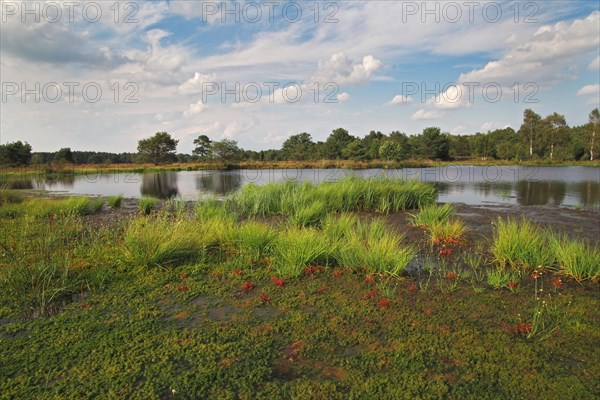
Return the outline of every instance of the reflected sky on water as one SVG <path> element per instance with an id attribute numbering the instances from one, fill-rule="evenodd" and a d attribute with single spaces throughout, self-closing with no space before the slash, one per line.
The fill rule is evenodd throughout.
<path id="1" fill-rule="evenodd" d="M 382 176 L 419 180 L 434 183 L 438 190 L 440 202 L 460 202 L 473 205 L 494 203 L 527 205 L 570 206 L 600 206 L 600 167 L 571 167 L 474 166 L 448 166 L 437 168 L 413 168 L 389 170 L 376 169 L 358 170 L 328 169 L 314 169 L 207 171 L 188 171 L 83 175 L 48 178 L 18 179 L 9 182 L 17 188 L 37 189 L 66 192 L 72 194 L 99 195 L 103 196 L 121 194 L 126 197 L 133 198 L 152 196 L 164 199 L 179 196 L 191 201 L 200 197 L 225 196 L 250 183 L 261 184 L 290 180 L 320 182 L 337 180 L 351 174 L 365 177 Z"/>

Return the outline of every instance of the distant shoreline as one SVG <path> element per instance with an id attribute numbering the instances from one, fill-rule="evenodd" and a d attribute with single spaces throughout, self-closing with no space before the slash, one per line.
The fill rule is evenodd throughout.
<path id="1" fill-rule="evenodd" d="M 213 162 L 174 163 L 157 165 L 149 164 L 91 164 L 43 165 L 13 168 L 0 168 L 0 177 L 13 177 L 19 175 L 27 176 L 34 175 L 61 175 L 74 174 L 78 175 L 100 173 L 137 173 L 171 171 L 222 170 L 257 169 L 391 169 L 441 167 L 456 165 L 495 166 L 542 166 L 555 167 L 574 166 L 600 167 L 600 160 L 590 161 L 559 161 L 549 162 L 545 160 L 530 160 L 518 162 L 505 160 L 460 159 L 449 161 L 419 160 L 407 160 L 402 162 L 380 161 L 376 160 L 368 161 L 332 160 L 308 161 L 249 161 L 232 164 Z"/>

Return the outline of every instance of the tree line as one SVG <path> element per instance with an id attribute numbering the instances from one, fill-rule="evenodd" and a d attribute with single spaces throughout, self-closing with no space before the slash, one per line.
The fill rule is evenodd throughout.
<path id="1" fill-rule="evenodd" d="M 154 135 L 138 142 L 137 153 L 117 153 L 85 151 L 72 151 L 69 147 L 53 152 L 33 152 L 30 144 L 19 141 L 0 145 L 0 164 L 6 166 L 21 166 L 57 163 L 84 164 L 123 164 L 216 161 L 227 164 L 243 161 L 297 161 L 342 160 L 364 161 L 379 160 L 399 162 L 410 159 L 448 160 L 460 158 L 471 158 L 522 161 L 532 159 L 567 160 L 595 160 L 600 152 L 600 114 L 597 107 L 589 115 L 587 124 L 571 127 L 567 123 L 563 115 L 556 113 L 543 117 L 530 109 L 524 111 L 522 124 L 517 131 L 509 127 L 472 135 L 451 135 L 436 127 L 425 128 L 420 134 L 410 135 L 396 130 L 387 134 L 378 131 L 371 131 L 363 137 L 352 136 L 345 128 L 334 129 L 325 141 L 314 141 L 309 133 L 304 132 L 290 136 L 279 149 L 255 151 L 241 149 L 235 140 L 214 141 L 204 134 L 193 140 L 194 148 L 191 154 L 176 153 L 179 141 L 166 132 L 158 132 Z"/>

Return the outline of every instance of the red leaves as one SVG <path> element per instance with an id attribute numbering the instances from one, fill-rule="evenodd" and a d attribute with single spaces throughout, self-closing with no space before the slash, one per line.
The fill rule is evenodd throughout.
<path id="1" fill-rule="evenodd" d="M 531 323 L 519 323 L 515 325 L 512 328 L 513 333 L 523 335 L 528 334 L 532 332 L 533 327 Z"/>
<path id="2" fill-rule="evenodd" d="M 328 290 L 328 289 L 327 285 L 323 285 L 319 287 L 316 291 L 316 293 L 323 293 Z"/>
<path id="3" fill-rule="evenodd" d="M 259 261 L 260 264 L 266 266 L 271 264 L 271 262 L 270 258 L 264 258 Z"/>
<path id="4" fill-rule="evenodd" d="M 562 278 L 557 277 L 553 277 L 550 282 L 553 288 L 554 287 L 555 289 L 562 288 L 563 288 L 564 284 L 561 279 Z"/>
<path id="5" fill-rule="evenodd" d="M 374 289 L 370 290 L 363 298 L 366 300 L 372 299 L 378 296 L 379 294 L 378 290 Z"/>
<path id="6" fill-rule="evenodd" d="M 252 282 L 245 281 L 240 287 L 242 291 L 247 294 L 253 290 L 255 286 L 256 285 Z"/>
<path id="7" fill-rule="evenodd" d="M 456 279 L 457 277 L 457 273 L 453 271 L 451 271 L 447 273 L 446 278 L 450 280 Z"/>
<path id="8" fill-rule="evenodd" d="M 452 255 L 453 253 L 452 249 L 444 247 L 439 249 L 439 255 L 441 256 L 448 257 Z"/>
<path id="9" fill-rule="evenodd" d="M 91 307 L 91 305 L 85 301 L 82 303 L 81 304 L 81 308 L 86 309 Z"/>
<path id="10" fill-rule="evenodd" d="M 387 298 L 383 298 L 378 301 L 379 308 L 385 309 L 389 308 L 390 304 L 390 300 Z"/>
<path id="11" fill-rule="evenodd" d="M 265 293 L 260 293 L 258 297 L 263 303 L 268 302 L 269 302 L 273 299 Z"/>
<path id="12" fill-rule="evenodd" d="M 177 288 L 178 291 L 186 291 L 190 288 L 186 285 L 179 285 Z"/>
<path id="13" fill-rule="evenodd" d="M 180 275 L 180 279 L 183 280 L 187 279 L 188 276 L 187 273 L 181 273 Z"/>
<path id="14" fill-rule="evenodd" d="M 311 276 L 315 274 L 317 272 L 323 269 L 323 267 L 321 266 L 312 266 L 310 265 L 305 268 L 305 274 Z"/>
<path id="15" fill-rule="evenodd" d="M 509 289 L 514 289 L 518 287 L 518 283 L 517 283 L 513 281 L 509 281 L 507 285 Z"/>
<path id="16" fill-rule="evenodd" d="M 365 279 L 364 280 L 366 283 L 371 284 L 375 284 L 375 278 L 371 275 L 366 275 Z"/>
<path id="17" fill-rule="evenodd" d="M 281 279 L 283 278 L 277 278 L 279 277 L 272 276 L 270 280 L 275 285 L 281 287 L 285 285 L 285 280 Z"/>
<path id="18" fill-rule="evenodd" d="M 244 272 L 240 269 L 236 269 L 232 271 L 233 274 L 237 276 L 241 276 L 243 273 Z"/>
<path id="19" fill-rule="evenodd" d="M 341 270 L 336 268 L 333 272 L 333 276 L 336 278 L 338 278 L 342 276 L 342 272 Z"/>
<path id="20" fill-rule="evenodd" d="M 418 287 L 417 284 L 413 283 L 414 284 L 409 285 L 408 290 L 411 292 L 416 292 L 418 291 Z"/>

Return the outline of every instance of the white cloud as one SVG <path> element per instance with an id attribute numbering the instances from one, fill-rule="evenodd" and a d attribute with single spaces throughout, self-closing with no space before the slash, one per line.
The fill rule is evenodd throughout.
<path id="1" fill-rule="evenodd" d="M 339 93 L 336 97 L 339 103 L 343 103 L 347 101 L 351 98 L 351 96 L 350 94 L 346 92 L 341 92 L 343 93 Z"/>
<path id="2" fill-rule="evenodd" d="M 411 103 L 415 100 L 410 96 L 400 95 L 396 95 L 390 101 L 385 104 L 387 105 L 391 105 L 406 104 Z"/>
<path id="3" fill-rule="evenodd" d="M 433 111 L 427 111 L 424 109 L 420 109 L 414 113 L 411 118 L 411 120 L 430 120 L 440 118 L 440 114 Z"/>
<path id="4" fill-rule="evenodd" d="M 199 100 L 198 102 L 190 104 L 188 110 L 184 111 L 183 115 L 187 118 L 196 115 L 200 113 L 206 109 L 206 105 L 201 101 L 203 100 Z"/>
<path id="5" fill-rule="evenodd" d="M 361 63 L 355 63 L 343 52 L 333 54 L 327 61 L 320 60 L 318 64 L 318 71 L 311 81 L 315 82 L 326 83 L 331 82 L 341 86 L 357 86 L 366 84 L 370 79 L 373 73 L 383 66 L 382 62 L 371 55 L 364 56 Z"/>
<path id="6" fill-rule="evenodd" d="M 598 70 L 600 69 L 600 56 L 598 56 L 588 65 L 588 69 L 593 71 Z"/>
<path id="7" fill-rule="evenodd" d="M 563 21 L 542 27 L 527 41 L 514 43 L 502 58 L 488 63 L 482 68 L 459 76 L 459 83 L 476 82 L 480 84 L 495 82 L 503 86 L 510 86 L 516 81 L 526 79 L 530 82 L 534 82 L 541 86 L 546 83 L 552 84 L 563 80 L 569 75 L 569 70 L 575 62 L 583 62 L 582 57 L 589 59 L 589 52 L 596 52 L 600 44 L 600 37 L 598 33 L 598 26 L 600 22 L 600 12 L 596 11 L 584 19 L 575 20 L 569 24 Z"/>
<path id="8" fill-rule="evenodd" d="M 426 101 L 426 103 L 440 109 L 450 109 L 465 108 L 470 106 L 469 89 L 460 84 L 450 86 L 444 91 L 438 95 L 432 97 Z"/>
<path id="9" fill-rule="evenodd" d="M 591 85 L 587 85 L 578 90 L 577 94 L 578 96 L 582 96 L 593 95 L 600 96 L 600 84 L 593 84 Z"/>
<path id="10" fill-rule="evenodd" d="M 217 78 L 216 74 L 213 73 L 209 74 L 202 74 L 198 72 L 195 72 L 193 77 L 189 79 L 180 85 L 178 89 L 179 93 L 184 94 L 198 94 L 202 93 L 203 89 L 203 84 L 208 83 L 213 83 Z"/>

